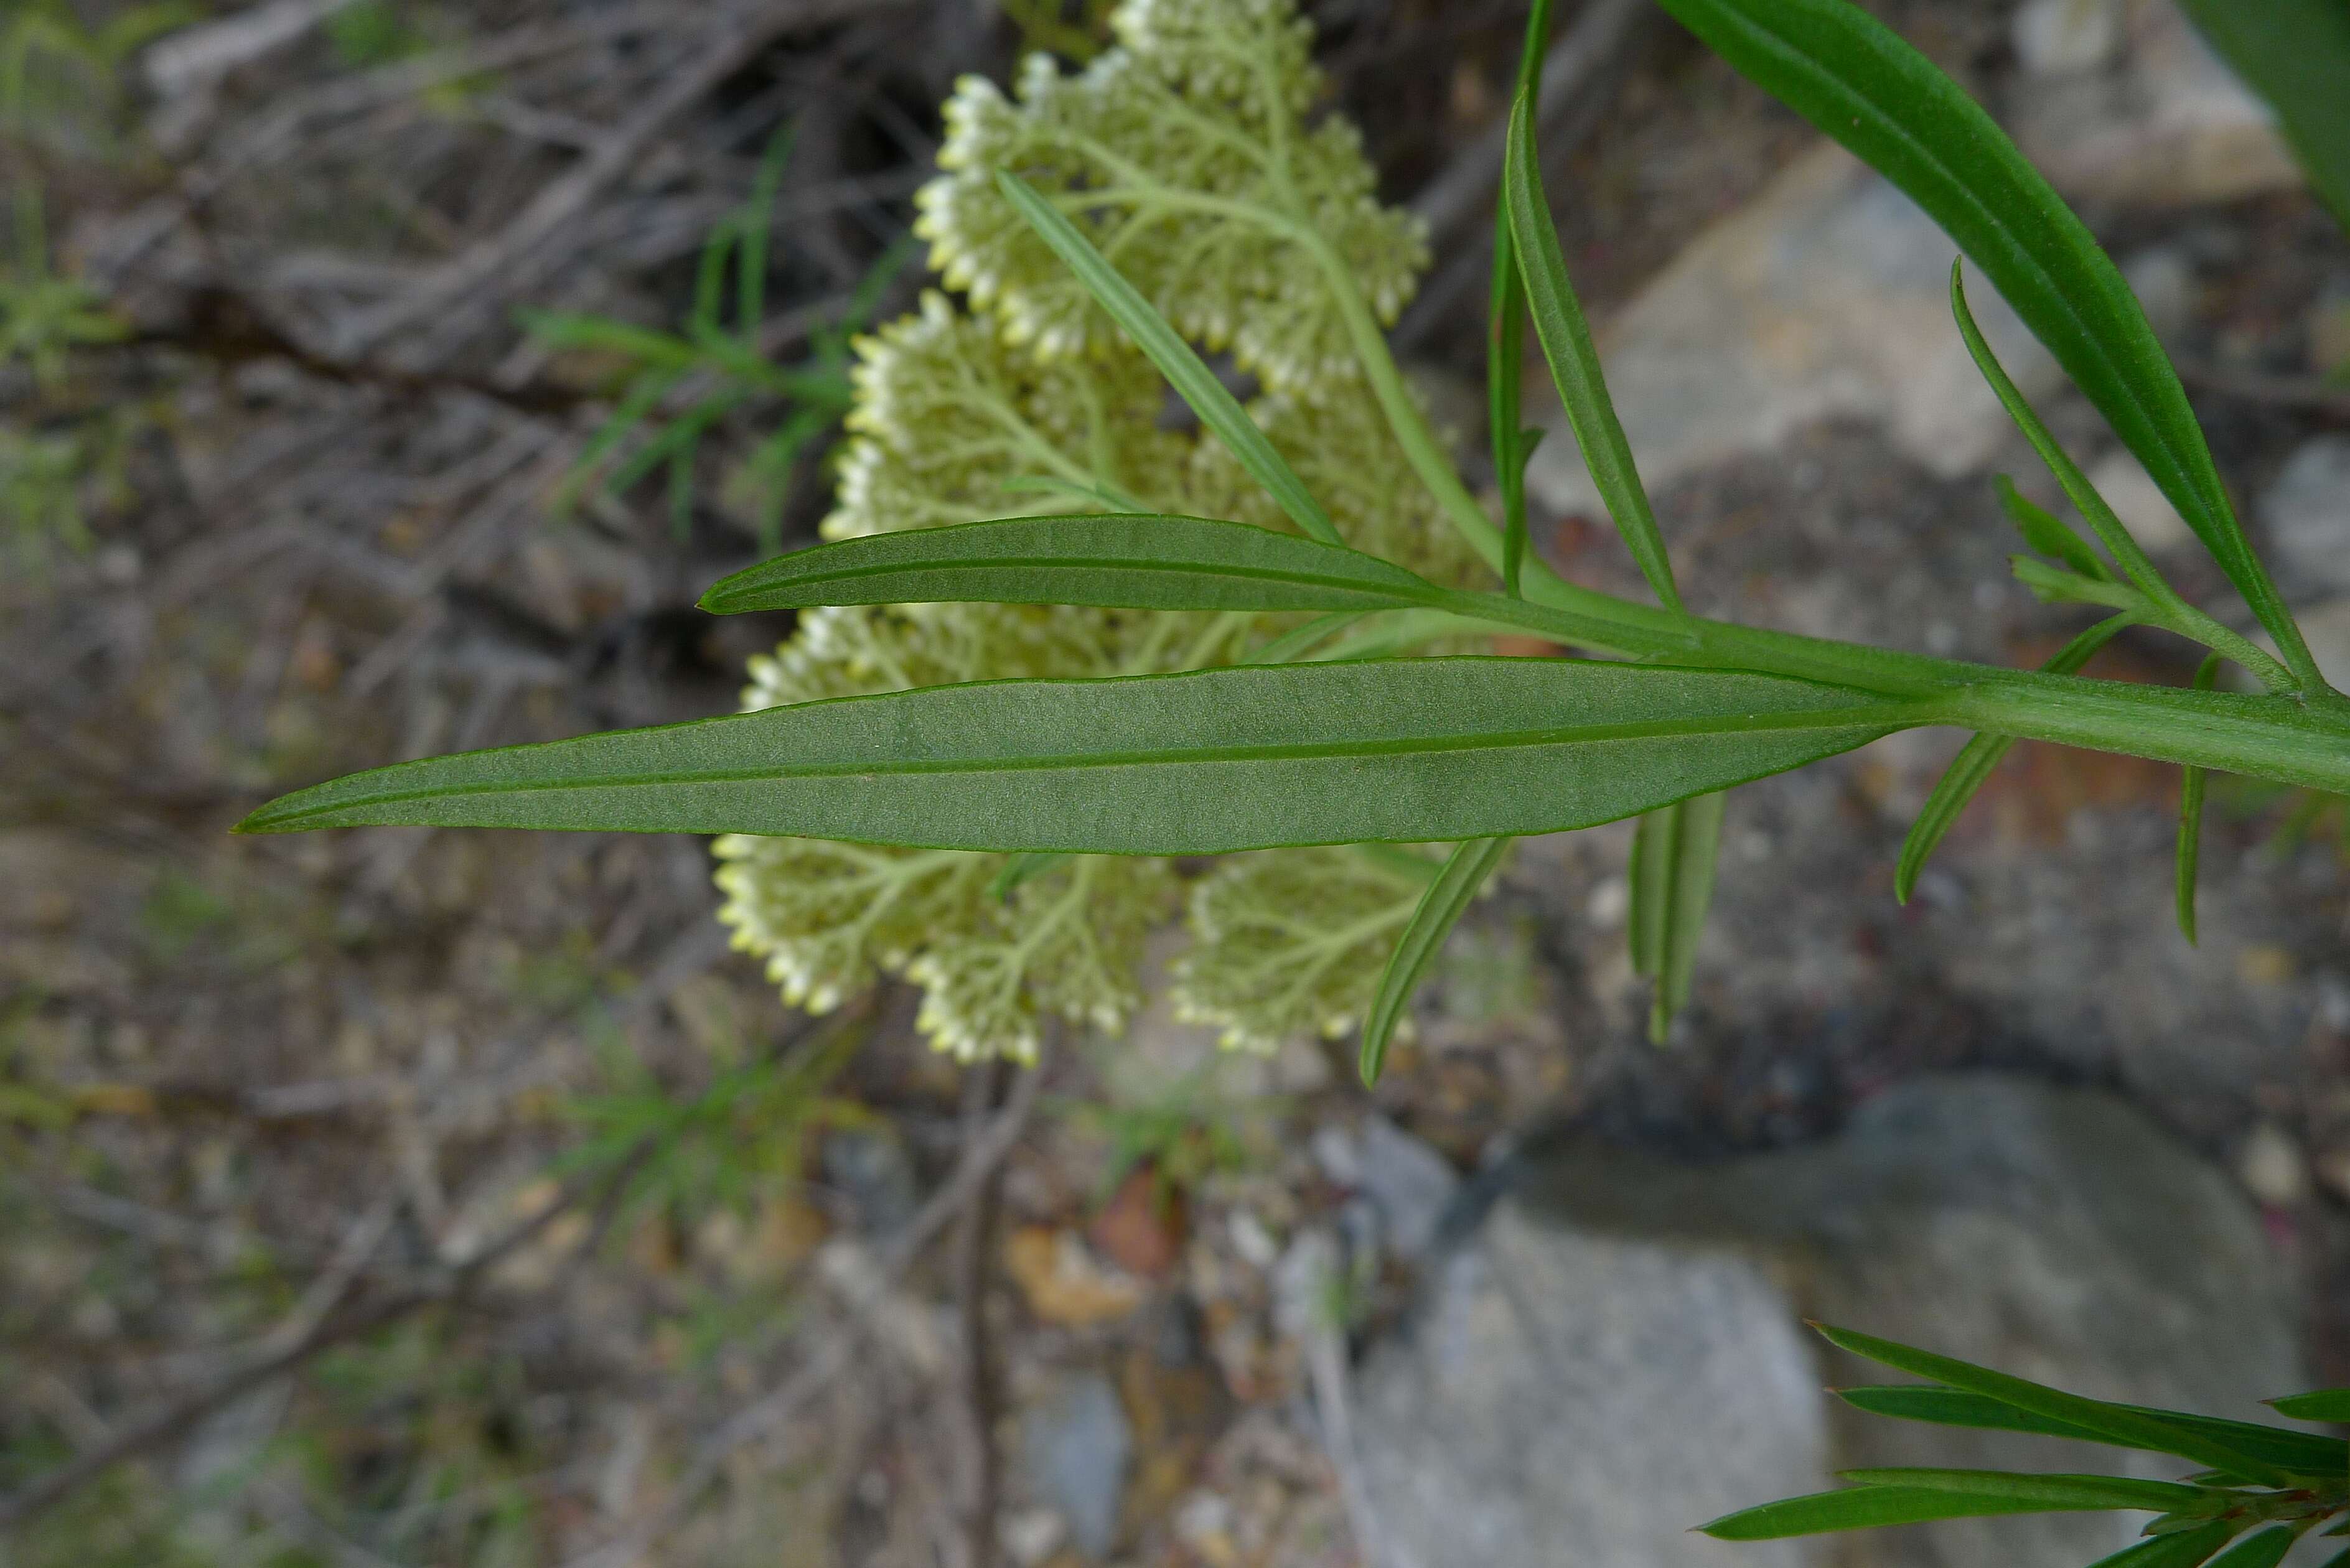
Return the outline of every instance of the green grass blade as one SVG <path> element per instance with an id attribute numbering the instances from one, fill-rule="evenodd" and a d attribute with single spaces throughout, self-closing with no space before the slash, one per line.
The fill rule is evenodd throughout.
<path id="1" fill-rule="evenodd" d="M 2022 1409 L 2096 1432 L 2106 1442 L 2174 1455 L 2243 1479 L 2272 1486 L 2290 1484 L 2287 1470 L 2247 1452 L 2238 1444 L 2161 1415 L 2076 1396 L 1918 1348 L 1827 1325 L 1814 1325 L 1832 1344 L 1855 1355 L 1954 1387 L 1981 1394 Z"/>
<path id="2" fill-rule="evenodd" d="M 2179 929 L 2190 946 L 2198 943 L 2197 900 L 2200 845 L 2209 771 L 2189 765 L 2183 770 L 2180 811 L 2175 861 L 2176 911 Z M 2203 660 L 2194 679 L 2194 690 L 2213 691 L 2220 661 L 2215 653 Z"/>
<path id="3" fill-rule="evenodd" d="M 2271 1408 L 2291 1419 L 2350 1425 L 2350 1387 L 2318 1391 L 2267 1401 Z"/>
<path id="4" fill-rule="evenodd" d="M 1910 1524 L 1947 1519 L 2095 1510 L 2105 1505 L 2053 1505 L 2025 1500 L 1921 1488 L 1862 1486 L 1848 1490 L 1804 1496 L 1735 1512 L 1698 1527 L 1705 1534 L 1723 1541 L 1752 1542 Z"/>
<path id="5" fill-rule="evenodd" d="M 1004 195 L 1165 378 L 1211 431 L 1222 441 L 1244 468 L 1305 533 L 1329 545 L 1342 542 L 1323 508 L 1234 398 L 1176 330 L 1055 206 L 1014 173 L 999 170 L 995 181 Z"/>
<path id="6" fill-rule="evenodd" d="M 1505 593 L 1518 597 L 1528 533 L 1523 472 L 1540 435 L 1522 429 L 1521 406 L 1525 299 L 1506 200 L 1496 206 L 1489 312 L 1488 373 L 1489 435 L 1503 513 L 1503 577 Z M 1553 0 L 1534 0 L 1529 12 L 1512 99 L 1538 100 L 1542 66 L 1551 32 Z"/>
<path id="7" fill-rule="evenodd" d="M 1906 906 L 1930 856 L 2013 745 L 2012 738 L 1979 733 L 1969 740 L 1942 776 L 1906 837 L 1897 868 L 1897 898 Z M 2124 614 L 2107 619 L 2082 632 L 2041 668 L 2047 673 L 2076 674 L 2095 653 L 2135 619 Z"/>
<path id="8" fill-rule="evenodd" d="M 1936 1385 L 1902 1385 L 1858 1387 L 1836 1391 L 1839 1397 L 1860 1410 L 1889 1417 L 1961 1427 L 2024 1432 L 2115 1446 L 2132 1447 L 2085 1428 L 2027 1412 L 1989 1397 Z M 2327 1476 L 2350 1466 L 2350 1445 L 2339 1439 L 2251 1423 L 2124 1406 L 2128 1409 L 2186 1428 L 2200 1429 L 2299 1476 Z"/>
<path id="9" fill-rule="evenodd" d="M 1113 514 L 1098 515 L 1055 515 L 967 524 L 867 536 L 799 551 L 735 574 L 712 587 L 701 607 L 717 613 L 836 605 L 940 602 L 1004 602 L 1156 609 L 1356 612 L 1432 605 L 1441 591 L 1409 571 L 1374 556 L 1249 524 L 1184 517 Z"/>
<path id="10" fill-rule="evenodd" d="M 2144 1540 L 2093 1564 L 2090 1568 L 2198 1568 L 2231 1538 L 2236 1527 L 2227 1521 L 2216 1521 L 2192 1528 Z"/>
<path id="11" fill-rule="evenodd" d="M 1456 846 L 1439 876 L 1426 889 L 1384 971 L 1363 1027 L 1358 1068 L 1366 1087 L 1377 1085 L 1390 1041 L 1425 973 L 1463 913 L 1484 885 L 1510 846 L 1507 837 L 1469 841 Z"/>
<path id="12" fill-rule="evenodd" d="M 1101 482 L 1085 483 L 1055 475 L 1023 474 L 1002 480 L 999 488 L 1010 493 L 1045 493 L 1077 499 L 1103 511 L 1149 515 L 1152 509 L 1116 486 Z"/>
<path id="13" fill-rule="evenodd" d="M 1678 612 L 1682 607 L 1666 546 L 1606 383 L 1588 326 L 1568 275 L 1533 146 L 1530 97 L 1521 96 L 1513 108 L 1503 185 L 1527 299 L 1536 332 L 1586 464 L 1636 561 L 1661 604 Z"/>
<path id="14" fill-rule="evenodd" d="M 240 827 L 249 832 L 390 824 L 796 836 L 945 848 L 1199 855 L 1283 845 L 1457 841 L 1587 827 L 1834 755 L 1929 716 L 1936 711 L 1782 678 L 1657 667 L 1513 659 L 1415 659 L 1257 667 L 1099 680 L 1010 681 L 923 689 L 394 765 L 297 792 L 255 812 Z"/>
<path id="15" fill-rule="evenodd" d="M 1360 612 L 1342 611 L 1322 616 L 1269 641 L 1249 657 L 1248 662 L 1261 664 L 1282 664 L 1298 659 L 1324 641 L 1362 618 Z"/>
<path id="16" fill-rule="evenodd" d="M 1851 1469 L 1838 1472 L 1839 1479 L 1863 1485 L 1919 1488 L 2016 1499 L 2059 1508 L 2134 1510 L 2162 1513 L 2196 1510 L 2216 1511 L 2225 1504 L 2221 1494 L 2176 1483 L 2104 1475 L 2038 1474 L 1976 1469 L 1955 1469 L 1897 1467 Z"/>
<path id="17" fill-rule="evenodd" d="M 1018 853 L 1007 857 L 1004 865 L 989 885 L 989 895 L 1000 900 L 1007 900 L 1020 886 L 1067 861 L 1071 857 L 1064 853 Z"/>
<path id="18" fill-rule="evenodd" d="M 1664 1044 L 1673 1018 L 1689 1003 L 1697 949 L 1713 896 L 1726 795 L 1719 793 L 1691 798 L 1680 805 L 1674 839 L 1669 893 L 1669 904 L 1662 932 L 1649 1029 L 1652 1043 Z"/>
<path id="19" fill-rule="evenodd" d="M 2272 1526 L 2244 1538 L 2211 1561 L 2214 1568 L 2277 1568 L 2297 1540 L 2295 1532 L 2282 1526 Z"/>
<path id="20" fill-rule="evenodd" d="M 2350 7 L 2335 0 L 2183 0 L 2183 7 L 2233 67 L 2274 109 L 2286 137 L 2310 175 L 2313 185 L 2345 228 L 2350 228 L 2350 115 L 2343 111 L 2345 83 L 2350 83 Z"/>
<path id="21" fill-rule="evenodd" d="M 2002 508 L 2033 551 L 2060 563 L 2080 576 L 2101 581 L 2114 581 L 2111 570 L 2071 528 L 2055 516 L 2021 494 L 2009 476 L 2002 473 L 1994 480 Z"/>
<path id="22" fill-rule="evenodd" d="M 2176 370 L 2128 286 L 2086 228 L 1978 104 L 1926 58 L 1850 0 L 1662 0 L 1667 9 L 1729 62 L 1887 177 L 1935 218 L 1977 264 L 2098 409 L 2222 567 L 2283 652 L 2286 664 L 2313 691 L 2324 687 L 2289 611 L 2243 533 Z"/>
<path id="23" fill-rule="evenodd" d="M 741 245 L 737 280 L 737 328 L 746 347 L 754 348 L 764 311 L 769 237 L 780 187 L 795 143 L 796 123 L 787 121 L 772 136 L 763 153 L 752 192 L 740 218 Z"/>

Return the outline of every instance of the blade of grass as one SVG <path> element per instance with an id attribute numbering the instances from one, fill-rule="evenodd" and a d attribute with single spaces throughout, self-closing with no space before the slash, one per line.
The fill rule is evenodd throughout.
<path id="1" fill-rule="evenodd" d="M 2212 1561 L 2212 1568 L 2277 1568 L 2299 1538 L 2293 1530 L 2281 1526 L 2273 1526 L 2245 1537 Z"/>
<path id="2" fill-rule="evenodd" d="M 2222 1438 L 2160 1416 L 2070 1394 L 1937 1354 L 1840 1328 L 1815 1324 L 1816 1330 L 1831 1343 L 1856 1355 L 1951 1386 L 1984 1395 L 2022 1409 L 2100 1433 L 2107 1442 L 2175 1455 L 2247 1480 L 2272 1486 L 2290 1485 L 2289 1473 Z"/>
<path id="3" fill-rule="evenodd" d="M 2237 1526 L 2226 1521 L 2215 1521 L 2193 1528 L 2145 1540 L 2101 1560 L 2090 1568 L 2193 1568 L 2208 1561 L 2233 1534 Z"/>
<path id="4" fill-rule="evenodd" d="M 2350 1387 L 2318 1391 L 2267 1401 L 2270 1407 L 2291 1419 L 2350 1425 Z"/>
<path id="5" fill-rule="evenodd" d="M 1057 208 L 1015 174 L 998 170 L 995 180 L 1003 193 L 1159 370 L 1210 431 L 1224 442 L 1243 467 L 1305 534 L 1330 545 L 1342 542 L 1323 508 L 1238 402 L 1184 339 Z"/>
<path id="6" fill-rule="evenodd" d="M 1897 868 L 1897 899 L 1906 906 L 1929 857 L 2014 744 L 2012 738 L 1979 733 L 1970 739 L 1944 774 L 1906 837 Z M 2049 673 L 2074 675 L 2120 630 L 2134 623 L 2134 617 L 2126 614 L 2111 618 L 2081 633 L 2040 668 Z"/>
<path id="7" fill-rule="evenodd" d="M 2221 566 L 2276 642 L 2295 678 L 2313 693 L 2327 690 L 2287 607 L 2247 540 L 2174 367 L 2126 282 L 2086 228 L 1975 101 L 1925 57 L 1850 0 L 1662 0 L 1668 10 L 1732 65 L 1877 169 L 1933 216 L 1981 269 L 2103 414 Z"/>
<path id="8" fill-rule="evenodd" d="M 1455 846 L 1442 870 L 1423 895 L 1387 964 L 1363 1027 L 1359 1058 L 1359 1073 L 1367 1088 L 1377 1085 L 1391 1038 L 1420 981 L 1456 924 L 1497 867 L 1511 841 L 1505 836 L 1465 842 Z"/>
<path id="9" fill-rule="evenodd" d="M 2182 773 L 2180 816 L 2175 859 L 2176 905 L 2179 929 L 2191 946 L 2198 943 L 2197 900 L 2200 845 L 2209 771 L 2189 765 Z M 2199 668 L 2193 682 L 2195 691 L 2214 690 L 2220 659 L 2215 654 L 2208 657 Z"/>
<path id="10" fill-rule="evenodd" d="M 764 308 L 768 265 L 768 244 L 775 202 L 795 143 L 796 123 L 787 121 L 774 133 L 763 153 L 751 194 L 740 222 L 742 240 L 737 282 L 737 328 L 745 346 L 755 352 Z"/>
<path id="11" fill-rule="evenodd" d="M 1418 659 L 1357 663 L 1307 663 L 1097 680 L 986 682 L 824 701 L 675 725 L 398 764 L 295 793 L 253 814 L 240 827 L 248 832 L 389 824 L 779 835 L 950 848 L 1167 855 L 1322 843 L 1451 842 L 1590 826 L 1835 754 L 1918 721 L 1931 711 L 1799 681 L 1731 673 L 1544 659 Z"/>
<path id="12" fill-rule="evenodd" d="M 1676 613 L 1682 609 L 1666 546 L 1606 383 L 1590 330 L 1569 277 L 1534 151 L 1530 99 L 1522 95 L 1513 106 L 1506 152 L 1503 189 L 1524 288 L 1537 335 L 1587 468 L 1630 551 L 1660 603 Z"/>

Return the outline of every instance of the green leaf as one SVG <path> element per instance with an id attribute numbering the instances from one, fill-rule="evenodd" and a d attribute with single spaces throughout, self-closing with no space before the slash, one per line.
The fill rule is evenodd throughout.
<path id="1" fill-rule="evenodd" d="M 2198 942 L 2197 898 L 2200 841 L 2209 771 L 2191 765 L 2183 769 L 2180 814 L 2175 860 L 2176 909 L 2179 929 L 2191 946 Z M 2195 691 L 2213 691 L 2220 661 L 2215 653 L 2202 662 L 2193 681 Z"/>
<path id="2" fill-rule="evenodd" d="M 1654 1044 L 1665 1044 L 1672 1018 L 1686 1005 L 1690 991 L 1697 947 L 1712 897 L 1726 797 L 1718 794 L 1689 800 L 1644 815 L 1636 833 L 1631 877 L 1632 902 L 1630 923 L 1634 971 L 1655 982 L 1649 1032 Z"/>
<path id="3" fill-rule="evenodd" d="M 2093 1564 L 2090 1568 L 2197 1568 L 2230 1540 L 2236 1527 L 2228 1521 L 2215 1521 L 2200 1526 L 2141 1541 Z"/>
<path id="4" fill-rule="evenodd" d="M 2186 1458 L 2242 1479 L 2274 1486 L 2289 1485 L 2289 1473 L 2219 1435 L 2157 1414 L 2076 1396 L 1934 1353 L 1828 1325 L 1814 1324 L 1825 1338 L 1850 1353 L 1947 1386 L 1983 1395 L 2026 1411 L 2094 1431 L 2106 1442 Z"/>
<path id="5" fill-rule="evenodd" d="M 2289 1418 L 2304 1421 L 2350 1424 L 2350 1387 L 2318 1391 L 2267 1401 L 2270 1407 Z"/>
<path id="6" fill-rule="evenodd" d="M 2350 229 L 2350 116 L 2342 111 L 2344 84 L 2350 81 L 2350 9 L 2336 0 L 2183 0 L 2184 8 L 2228 61 L 2275 110 L 2284 133 L 2309 174 L 2315 189 L 2345 227 Z"/>
<path id="7" fill-rule="evenodd" d="M 1114 514 L 1048 516 L 972 523 L 870 535 L 795 552 L 726 577 L 705 594 L 701 607 L 717 613 L 838 605 L 942 602 L 1001 602 L 1168 609 L 1351 612 L 1430 606 L 1444 597 L 1440 590 L 1412 573 L 1372 556 L 1249 524 L 1185 517 Z"/>
<path id="8" fill-rule="evenodd" d="M 2032 1501 L 2054 1508 L 2133 1510 L 2167 1512 L 2201 1508 L 2214 1512 L 2226 1503 L 2222 1494 L 2174 1483 L 2102 1475 L 2033 1474 L 1991 1470 L 1896 1467 L 1859 1469 L 1837 1472 L 1840 1479 L 1858 1484 L 1936 1490 Z"/>
<path id="9" fill-rule="evenodd" d="M 1698 1527 L 1702 1532 L 1720 1540 L 1744 1542 L 1781 1539 L 1862 1529 L 1913 1524 L 1935 1520 L 2103 1509 L 2104 1504 L 2053 1504 L 2030 1500 L 1926 1488 L 1861 1486 L 1850 1490 L 1807 1495 L 1735 1512 Z"/>
<path id="10" fill-rule="evenodd" d="M 2088 1428 L 2025 1411 L 1991 1397 L 1937 1385 L 1904 1385 L 1858 1387 L 1836 1391 L 1846 1403 L 1875 1415 L 1946 1425 L 2029 1433 L 2110 1445 L 2116 1440 Z M 2127 1409 L 2189 1428 L 2203 1430 L 2251 1454 L 2300 1475 L 2328 1476 L 2350 1465 L 2350 1445 L 2337 1439 L 2246 1422 L 2124 1406 Z"/>
<path id="11" fill-rule="evenodd" d="M 1974 796 L 1986 783 L 2014 744 L 2012 738 L 1979 733 L 1969 740 L 1942 776 L 1906 837 L 1897 868 L 1897 898 L 1906 905 L 1928 860 Z M 2047 673 L 2076 674 L 2099 649 L 2135 618 L 2127 614 L 2109 618 L 2082 632 L 2041 668 Z"/>
<path id="12" fill-rule="evenodd" d="M 1011 171 L 996 171 L 998 188 L 1215 435 L 1305 533 L 1329 545 L 1340 544 L 1339 535 L 1323 508 L 1231 393 L 1174 328 L 1053 203 Z"/>
<path id="13" fill-rule="evenodd" d="M 1995 485 L 2002 509 L 2033 550 L 2090 579 L 2109 582 L 2115 580 L 2111 570 L 2075 532 L 2054 515 L 2021 494 L 2009 475 L 1996 475 Z"/>
<path id="14" fill-rule="evenodd" d="M 1425 973 L 1466 909 L 1481 890 L 1510 845 L 1507 838 L 1496 837 L 1457 844 L 1442 870 L 1422 896 L 1386 968 L 1363 1027 L 1359 1063 L 1360 1075 L 1367 1087 L 1377 1085 L 1391 1037 Z"/>
<path id="15" fill-rule="evenodd" d="M 1489 432 L 1504 519 L 1503 576 L 1507 595 L 1521 597 L 1521 576 L 1528 535 L 1523 472 L 1541 434 L 1521 429 L 1521 402 L 1525 299 L 1512 230 L 1507 201 L 1496 204 L 1489 319 L 1488 368 Z M 1542 67 L 1551 32 L 1553 0 L 1533 0 L 1518 63 L 1513 99 L 1538 100 Z"/>
<path id="16" fill-rule="evenodd" d="M 1069 857 L 1062 852 L 1016 854 L 1007 857 L 1002 868 L 988 885 L 989 895 L 1006 901 L 1020 886 L 1067 861 Z"/>
<path id="17" fill-rule="evenodd" d="M 387 824 L 775 835 L 947 848 L 1171 855 L 1319 843 L 1459 841 L 1589 826 L 1838 753 L 1918 722 L 1934 711 L 1791 679 L 1544 659 L 1419 659 L 1372 662 L 1251 666 L 1166 676 L 979 683 L 816 702 L 693 722 L 399 764 L 292 794 L 242 823 L 246 832 Z"/>
<path id="18" fill-rule="evenodd" d="M 2212 1561 L 2213 1568 L 2277 1568 L 2297 1540 L 2295 1532 L 2282 1526 L 2273 1526 L 2245 1537 Z"/>
<path id="19" fill-rule="evenodd" d="M 1513 106 L 1505 156 L 1503 192 L 1528 302 L 1540 342 L 1587 468 L 1634 557 L 1661 604 L 1677 612 L 1682 608 L 1664 541 L 1609 394 L 1591 334 L 1568 274 L 1533 147 L 1531 95 L 1522 94 Z"/>
<path id="20" fill-rule="evenodd" d="M 1926 58 L 1850 0 L 1662 0 L 1668 10 L 1736 67 L 1877 169 L 1933 216 L 1977 264 L 2098 409 L 2238 587 L 2297 676 L 2314 691 L 2325 689 L 2291 615 L 2245 536 L 2177 373 L 2126 282 L 2087 230 L 1982 109 Z"/>

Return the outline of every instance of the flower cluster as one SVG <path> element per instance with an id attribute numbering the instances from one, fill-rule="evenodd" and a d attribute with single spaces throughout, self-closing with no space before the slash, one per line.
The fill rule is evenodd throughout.
<path id="1" fill-rule="evenodd" d="M 1090 494 L 1124 496 L 1159 512 L 1290 525 L 1217 441 L 1169 420 L 1166 387 L 996 192 L 992 171 L 1006 167 L 1066 197 L 1118 266 L 1181 331 L 1232 353 L 1265 387 L 1250 411 L 1354 543 L 1441 581 L 1468 583 L 1480 568 L 1404 464 L 1347 337 L 1346 311 L 1397 312 L 1426 259 L 1413 223 L 1378 205 L 1352 127 L 1306 119 L 1319 90 L 1307 29 L 1287 0 L 1129 0 L 1114 16 L 1120 43 L 1077 77 L 1030 59 L 1015 101 L 975 79 L 958 88 L 940 178 L 920 193 L 921 226 L 949 288 L 857 343 L 856 401 L 825 536 L 835 539 L 1001 516 L 1100 509 Z M 795 1003 L 824 1012 L 892 973 L 925 988 L 920 1027 L 960 1057 L 1034 1056 L 1047 1016 L 1114 1032 L 1137 1010 L 1146 940 L 1184 907 L 1183 873 L 1166 860 L 1094 857 L 1041 858 L 732 836 L 717 843 L 724 919 Z M 1180 1011 L 1221 1027 L 1229 1044 L 1264 1048 L 1302 1031 L 1343 1032 L 1362 1015 L 1392 941 L 1425 884 L 1408 866 L 1345 849 L 1300 849 L 1232 857 L 1196 877 L 1190 892 L 1193 945 L 1175 968 Z M 1141 674 L 1233 662 L 1302 618 L 953 604 L 811 611 L 775 655 L 754 661 L 745 703 L 754 708 L 976 680 Z"/>

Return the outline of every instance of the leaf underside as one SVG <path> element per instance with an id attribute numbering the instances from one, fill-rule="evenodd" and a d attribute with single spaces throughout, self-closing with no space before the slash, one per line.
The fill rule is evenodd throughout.
<path id="1" fill-rule="evenodd" d="M 1260 667 L 1105 680 L 1015 681 L 932 688 L 399 764 L 299 791 L 255 812 L 240 828 L 251 832 L 390 824 L 797 836 L 948 848 L 1197 855 L 1294 844 L 1450 841 L 1591 826 L 1838 753 L 1911 723 L 1913 710 L 1846 691 L 1774 677 L 1563 660 L 1428 659 Z"/>

